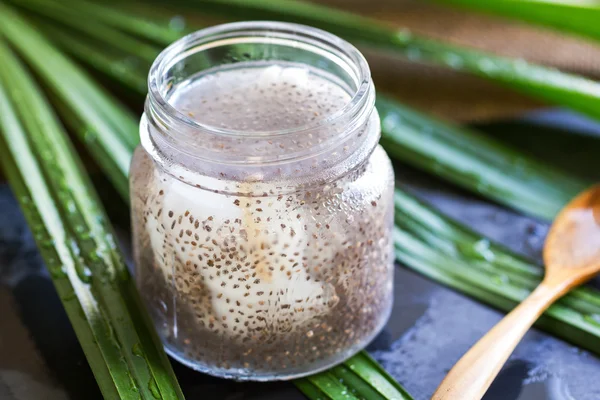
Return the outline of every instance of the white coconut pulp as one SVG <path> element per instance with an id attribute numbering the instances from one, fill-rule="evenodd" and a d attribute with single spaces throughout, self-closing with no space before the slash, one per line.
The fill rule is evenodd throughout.
<path id="1" fill-rule="evenodd" d="M 203 276 L 203 283 L 210 292 L 210 304 L 195 305 L 208 311 L 197 317 L 206 325 L 220 325 L 220 331 L 239 335 L 238 328 L 246 322 L 257 324 L 256 320 L 249 321 L 248 317 L 261 309 L 261 322 L 272 334 L 289 332 L 302 327 L 310 337 L 312 331 L 304 322 L 327 311 L 339 301 L 331 282 L 314 281 L 305 270 L 302 259 L 313 261 L 317 256 L 315 248 L 307 246 L 313 235 L 319 234 L 313 217 L 306 214 L 301 207 L 286 207 L 286 199 L 275 196 L 264 198 L 226 196 L 192 186 L 173 178 L 157 177 L 156 182 L 162 192 L 162 212 L 147 220 L 146 228 L 158 263 L 166 278 L 173 273 L 175 263 L 185 264 Z M 303 67 L 270 65 L 227 70 L 202 76 L 176 90 L 169 100 L 174 107 L 205 125 L 247 132 L 272 131 L 294 128 L 335 112 L 349 102 L 351 96 L 336 83 Z M 232 234 L 238 237 L 237 245 L 243 244 L 243 251 L 237 253 L 228 266 L 224 264 L 228 259 L 221 260 L 220 276 L 216 276 L 214 253 Z M 334 253 L 343 250 L 333 227 L 327 235 L 328 246 L 319 250 L 317 263 L 323 268 L 332 268 Z M 180 294 L 194 290 L 177 280 L 187 280 L 186 276 L 175 273 L 174 282 Z M 242 191 L 252 192 L 252 182 L 241 182 Z M 253 270 L 235 265 L 255 265 Z M 245 308 L 249 311 L 242 315 L 236 311 Z M 179 220 L 172 229 L 174 217 Z"/>

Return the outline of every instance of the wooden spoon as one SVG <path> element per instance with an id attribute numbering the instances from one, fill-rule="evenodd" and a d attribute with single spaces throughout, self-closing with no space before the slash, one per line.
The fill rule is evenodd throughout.
<path id="1" fill-rule="evenodd" d="M 450 371 L 433 395 L 432 400 L 480 400 L 483 396 L 519 342 L 532 325 L 552 303 L 576 286 L 588 280 L 595 274 L 600 272 L 600 184 L 580 194 L 563 209 L 555 220 L 546 239 L 543 256 L 546 267 L 546 274 L 540 285 L 521 303 L 471 348 Z"/>

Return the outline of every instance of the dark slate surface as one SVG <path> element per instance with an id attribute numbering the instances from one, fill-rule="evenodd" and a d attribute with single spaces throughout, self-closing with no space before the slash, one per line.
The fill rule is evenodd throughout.
<path id="1" fill-rule="evenodd" d="M 456 360 L 482 335 L 504 315 L 426 279 L 398 265 L 395 280 L 395 304 L 392 316 L 386 328 L 367 349 L 400 381 L 417 400 L 428 400 L 437 385 Z M 0 290 L 8 291 L 12 297 L 11 309 L 29 332 L 35 348 L 43 360 L 52 379 L 73 399 L 91 400 L 100 398 L 92 376 L 51 284 L 15 201 L 6 185 L 0 185 Z M 600 359 L 588 353 L 539 331 L 533 329 L 526 336 L 484 399 L 491 400 L 600 400 Z M 400 181 L 450 215 L 515 250 L 538 259 L 548 225 L 523 216 L 451 188 L 400 165 L 397 173 Z M 173 363 L 188 399 L 224 399 L 231 400 L 254 399 L 304 399 L 291 383 L 256 384 L 225 381 L 200 374 Z M 0 353 L 0 400 L 23 400 L 11 390 L 8 371 L 13 365 L 4 362 Z M 539 153 L 539 149 L 524 140 L 512 123 L 503 126 L 508 130 L 506 140 Z M 568 157 L 547 147 L 541 155 L 561 158 L 560 162 L 568 162 Z M 562 132 L 554 130 L 550 137 L 561 146 Z M 530 134 L 532 126 L 542 129 L 544 124 L 536 120 L 527 122 Z M 48 400 L 67 398 L 63 397 L 47 395 Z M 123 214 L 116 214 L 116 220 L 124 221 Z M 490 131 L 498 131 L 502 125 L 495 125 Z M 12 352 L 21 352 L 20 348 L 12 348 Z"/>

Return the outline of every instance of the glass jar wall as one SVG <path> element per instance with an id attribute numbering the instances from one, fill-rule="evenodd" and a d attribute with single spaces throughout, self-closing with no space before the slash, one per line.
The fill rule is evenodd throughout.
<path id="1" fill-rule="evenodd" d="M 149 75 L 149 94 L 140 126 L 141 146 L 135 151 L 131 172 L 132 215 L 137 284 L 169 354 L 192 368 L 218 376 L 254 380 L 288 379 L 312 373 L 344 360 L 365 346 L 385 324 L 392 304 L 393 265 L 391 235 L 393 223 L 393 172 L 387 155 L 377 144 L 380 133 L 379 118 L 374 106 L 374 90 L 366 61 L 352 45 L 326 32 L 295 24 L 264 22 L 226 24 L 191 34 L 170 46 L 156 60 Z"/>

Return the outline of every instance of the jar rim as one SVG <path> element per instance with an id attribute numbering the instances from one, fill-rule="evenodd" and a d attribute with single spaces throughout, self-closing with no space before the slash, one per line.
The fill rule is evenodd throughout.
<path id="1" fill-rule="evenodd" d="M 369 66 L 365 58 L 355 46 L 335 35 L 320 29 L 295 23 L 268 21 L 250 21 L 223 24 L 199 30 L 185 36 L 171 44 L 160 53 L 151 66 L 148 78 L 148 106 L 157 117 L 171 125 L 179 125 L 187 131 L 204 131 L 214 135 L 250 138 L 256 137 L 265 138 L 277 136 L 278 137 L 310 131 L 336 122 L 345 117 L 360 114 L 369 102 L 374 103 L 374 96 L 369 95 L 373 92 Z M 294 41 L 296 47 L 307 46 L 313 51 L 331 51 L 343 63 L 342 68 L 353 69 L 356 81 L 356 88 L 349 101 L 342 107 L 326 117 L 297 126 L 285 129 L 252 132 L 218 127 L 195 120 L 173 106 L 162 92 L 163 72 L 188 55 L 207 48 L 218 47 L 220 41 L 230 39 L 232 35 L 245 35 L 254 35 L 246 40 L 255 43 L 261 39 L 274 43 L 278 40 L 289 42 Z"/>

